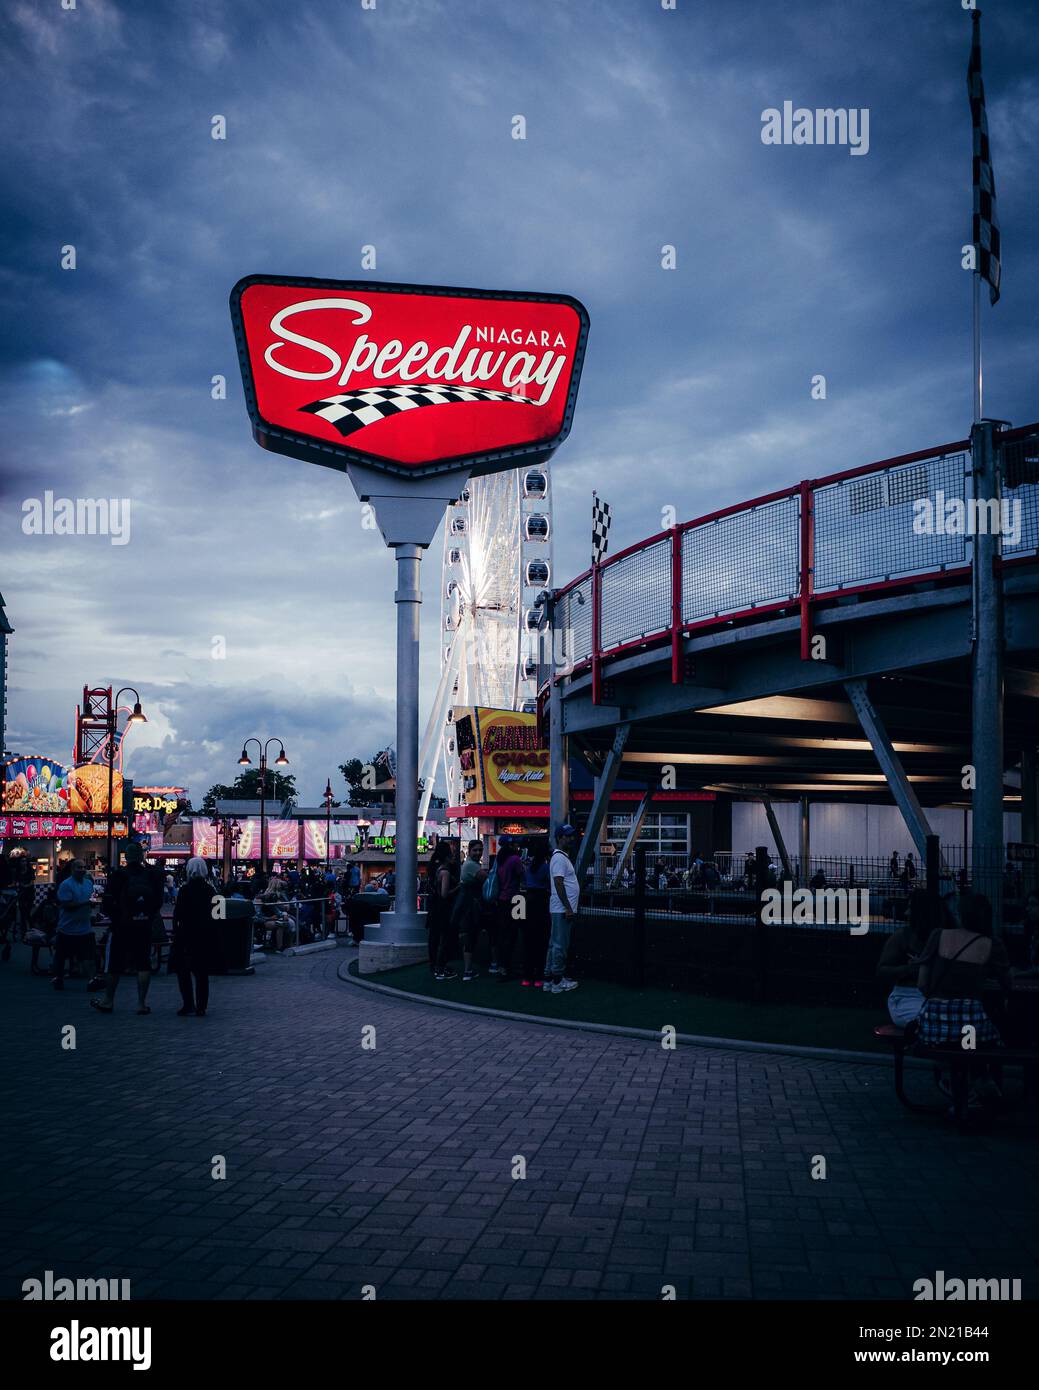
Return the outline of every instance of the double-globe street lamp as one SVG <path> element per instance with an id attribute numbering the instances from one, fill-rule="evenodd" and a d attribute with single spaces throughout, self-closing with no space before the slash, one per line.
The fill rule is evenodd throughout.
<path id="1" fill-rule="evenodd" d="M 265 783 L 267 768 L 267 752 L 270 744 L 279 743 L 279 754 L 275 761 L 275 766 L 286 766 L 290 763 L 285 754 L 283 742 L 279 738 L 270 737 L 265 744 L 255 737 L 245 740 L 239 762 L 239 766 L 250 766 L 251 762 L 247 751 L 249 743 L 256 742 L 259 750 L 259 772 L 258 785 L 260 805 L 260 852 L 261 874 L 265 879 L 267 874 L 267 852 L 265 830 Z"/>
<path id="2" fill-rule="evenodd" d="M 241 826 L 237 819 L 216 812 L 210 823 L 215 832 L 214 851 L 214 862 L 220 861 L 225 881 L 229 881 L 233 871 L 233 864 L 237 856 L 237 848 L 241 833 Z M 221 855 L 220 836 L 222 826 L 224 837 L 223 855 Z"/>
<path id="3" fill-rule="evenodd" d="M 332 805 L 333 801 L 333 792 L 331 786 L 330 777 L 326 781 L 326 787 L 323 797 L 326 808 L 326 875 L 330 870 L 331 846 L 330 838 Z"/>
<path id="4" fill-rule="evenodd" d="M 106 851 L 106 862 L 109 872 L 112 867 L 114 816 L 113 806 L 114 786 L 114 762 L 116 751 L 116 737 L 119 700 L 124 693 L 134 694 L 135 702 L 128 718 L 127 725 L 148 722 L 143 712 L 138 691 L 130 686 L 119 690 L 115 697 L 109 704 L 107 715 L 108 724 L 107 735 L 108 770 L 108 807 Z"/>

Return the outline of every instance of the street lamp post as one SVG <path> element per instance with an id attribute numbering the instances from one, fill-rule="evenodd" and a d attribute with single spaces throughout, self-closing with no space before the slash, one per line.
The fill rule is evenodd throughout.
<path id="1" fill-rule="evenodd" d="M 133 688 L 127 687 L 119 690 L 114 699 L 110 701 L 108 711 L 107 749 L 109 770 L 108 787 L 106 859 L 109 872 L 112 867 L 114 816 L 113 810 L 115 741 L 117 729 L 118 701 L 124 693 L 132 693 L 135 698 L 135 703 L 128 719 L 128 724 L 148 722 L 142 710 L 139 693 Z"/>
<path id="2" fill-rule="evenodd" d="M 275 766 L 285 766 L 290 763 L 286 756 L 283 743 L 279 738 L 270 737 L 265 744 L 255 737 L 245 740 L 238 765 L 245 766 L 252 765 L 247 750 L 249 743 L 256 742 L 259 750 L 259 777 L 258 782 L 260 806 L 260 853 L 261 875 L 266 879 L 267 871 L 267 855 L 265 829 L 265 781 L 267 769 L 267 752 L 270 744 L 279 743 L 279 754 L 275 761 Z"/>
<path id="3" fill-rule="evenodd" d="M 331 813 L 333 798 L 333 794 L 330 782 L 330 777 L 326 781 L 326 788 L 324 794 L 324 799 L 326 807 L 326 874 L 330 869 L 331 848 L 330 841 Z"/>
<path id="4" fill-rule="evenodd" d="M 222 870 L 225 883 L 231 880 L 233 869 L 233 863 L 236 858 L 237 846 L 242 831 L 238 820 L 216 812 L 211 822 L 215 832 L 214 863 L 222 861 Z M 221 826 L 223 830 L 223 851 L 222 855 L 220 840 Z"/>

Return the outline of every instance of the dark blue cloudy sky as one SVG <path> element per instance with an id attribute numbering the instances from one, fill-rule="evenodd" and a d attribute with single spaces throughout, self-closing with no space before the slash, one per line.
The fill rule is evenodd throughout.
<path id="1" fill-rule="evenodd" d="M 232 775 L 243 736 L 271 732 L 285 738 L 305 799 L 315 800 L 336 763 L 392 738 L 393 564 L 341 475 L 261 453 L 248 432 L 227 307 L 230 286 L 251 271 L 362 279 L 361 246 L 376 245 L 378 279 L 572 292 L 590 308 L 592 330 L 575 426 L 556 463 L 556 571 L 563 580 L 587 564 L 591 487 L 613 501 L 615 548 L 657 529 L 667 504 L 683 519 L 796 480 L 962 436 L 969 427 L 970 278 L 958 263 L 970 226 L 970 130 L 965 77 L 971 22 L 956 0 L 796 2 L 590 0 L 362 0 L 127 0 L 9 0 L 4 7 L 3 316 L 0 398 L 4 420 L 0 584 L 12 625 L 8 744 L 14 751 L 68 752 L 73 706 L 83 683 L 137 685 L 152 719 L 127 766 L 137 780 L 181 781 L 197 792 Z M 986 317 L 987 413 L 1022 424 L 1039 417 L 1035 331 L 1039 301 L 1039 4 L 1005 0 L 985 7 L 985 76 L 1005 253 L 1004 298 Z M 50 488 L 58 495 L 131 497 L 132 541 L 23 535 L 22 502 Z M 801 106 L 869 107 L 870 151 L 762 145 L 761 112 L 788 99 Z M 425 700 L 435 684 L 439 542 L 425 578 Z M 810 399 L 812 374 L 826 374 L 828 399 Z M 228 399 L 211 400 L 210 378 L 227 375 Z M 77 269 L 60 269 L 60 248 L 75 245 Z M 227 140 L 209 138 L 215 114 L 227 117 Z M 677 270 L 660 269 L 664 244 L 676 246 Z M 510 138 L 514 115 L 526 116 L 527 140 Z"/>

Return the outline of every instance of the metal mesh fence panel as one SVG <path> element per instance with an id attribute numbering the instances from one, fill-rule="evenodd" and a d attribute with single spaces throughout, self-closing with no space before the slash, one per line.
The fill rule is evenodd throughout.
<path id="1" fill-rule="evenodd" d="M 736 512 L 682 532 L 682 621 L 688 623 L 796 597 L 799 587 L 799 497 L 795 495 L 778 501 Z"/>
<path id="2" fill-rule="evenodd" d="M 592 650 L 592 593 L 591 578 L 571 588 L 557 608 L 557 628 L 555 640 L 557 645 L 556 660 L 562 660 L 563 664 L 578 663 L 590 657 Z"/>
<path id="3" fill-rule="evenodd" d="M 605 649 L 668 630 L 671 620 L 671 541 L 667 538 L 640 549 L 604 568 L 601 574 L 602 609 L 600 623 L 600 644 Z"/>
<path id="4" fill-rule="evenodd" d="M 1039 550 L 1039 435 L 1009 443 L 1002 449 L 1003 500 L 1010 503 L 1009 515 L 1010 533 L 1004 527 L 1003 554 L 1008 558 L 1033 553 Z"/>
<path id="5" fill-rule="evenodd" d="M 818 592 L 964 565 L 968 559 L 967 536 L 949 531 L 949 505 L 964 505 L 970 457 L 962 452 L 898 466 L 820 487 L 814 492 L 814 590 Z"/>

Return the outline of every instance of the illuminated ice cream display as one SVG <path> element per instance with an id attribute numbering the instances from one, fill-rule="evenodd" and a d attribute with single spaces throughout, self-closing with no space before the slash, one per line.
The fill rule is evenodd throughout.
<path id="1" fill-rule="evenodd" d="M 59 813 L 77 809 L 70 804 L 69 768 L 44 757 L 21 757 L 9 761 L 4 768 L 3 810 L 7 812 Z"/>

